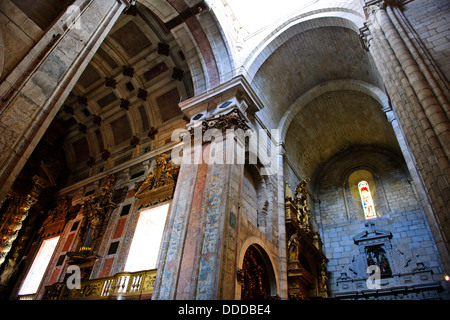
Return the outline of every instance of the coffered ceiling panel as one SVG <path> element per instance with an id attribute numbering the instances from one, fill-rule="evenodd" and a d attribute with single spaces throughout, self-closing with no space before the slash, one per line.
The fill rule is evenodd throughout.
<path id="1" fill-rule="evenodd" d="M 129 21 L 122 27 L 118 30 L 114 32 L 111 36 L 123 49 L 129 56 L 131 58 L 150 46 L 152 44 L 146 35 L 141 30 L 133 21 Z"/>
<path id="2" fill-rule="evenodd" d="M 68 131 L 65 146 L 67 161 L 72 172 L 85 177 L 90 166 L 97 163 L 99 168 L 111 157 L 116 163 L 132 157 L 135 144 L 139 143 L 143 146 L 142 150 L 148 150 L 155 147 L 154 133 L 173 121 L 183 121 L 183 115 L 178 106 L 181 97 L 187 98 L 193 94 L 193 86 L 187 62 L 173 35 L 165 29 L 145 5 L 137 3 L 136 15 L 124 13 L 118 20 L 82 74 L 54 121 L 61 123 Z M 149 135 L 150 130 L 153 134 Z"/>

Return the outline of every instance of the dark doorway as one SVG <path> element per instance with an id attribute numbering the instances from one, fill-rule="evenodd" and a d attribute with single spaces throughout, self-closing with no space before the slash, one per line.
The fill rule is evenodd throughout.
<path id="1" fill-rule="evenodd" d="M 254 246 L 250 246 L 245 253 L 242 270 L 243 270 L 243 282 L 241 288 L 241 300 L 258 300 L 269 299 L 271 295 L 269 274 L 262 253 Z"/>

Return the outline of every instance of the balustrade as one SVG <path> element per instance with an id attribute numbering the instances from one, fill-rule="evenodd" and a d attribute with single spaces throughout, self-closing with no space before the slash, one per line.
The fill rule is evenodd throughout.
<path id="1" fill-rule="evenodd" d="M 153 292 L 157 269 L 129 273 L 127 272 L 118 273 L 111 277 L 102 278 L 82 281 L 79 289 L 68 289 L 65 283 L 55 283 L 45 288 L 43 300 L 107 300 L 134 299 L 149 298 Z"/>

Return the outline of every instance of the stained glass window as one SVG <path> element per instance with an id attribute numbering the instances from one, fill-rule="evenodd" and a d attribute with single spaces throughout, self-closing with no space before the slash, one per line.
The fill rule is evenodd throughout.
<path id="1" fill-rule="evenodd" d="M 376 214 L 374 205 L 372 197 L 370 192 L 369 185 L 367 181 L 361 181 L 358 183 L 358 187 L 359 191 L 366 220 L 367 219 L 375 218 Z"/>

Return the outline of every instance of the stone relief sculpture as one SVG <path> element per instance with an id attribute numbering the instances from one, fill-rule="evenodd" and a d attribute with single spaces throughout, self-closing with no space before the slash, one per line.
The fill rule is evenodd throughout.
<path id="1" fill-rule="evenodd" d="M 393 246 L 391 242 L 392 235 L 391 232 L 375 228 L 375 222 L 371 220 L 365 223 L 366 230 L 353 237 L 353 239 L 358 248 L 358 254 L 353 256 L 351 262 L 347 265 L 342 267 L 342 270 L 337 278 L 337 283 L 339 290 L 336 294 L 336 298 L 366 299 L 371 296 L 383 294 L 387 299 L 397 299 L 399 292 L 407 298 L 424 297 L 438 297 L 438 292 L 442 289 L 439 283 L 433 280 L 432 271 L 420 258 L 419 254 L 413 254 L 412 250 L 401 250 Z M 377 284 L 369 288 L 366 281 L 370 281 L 376 278 L 378 280 Z M 369 268 L 376 265 L 376 268 Z"/>

